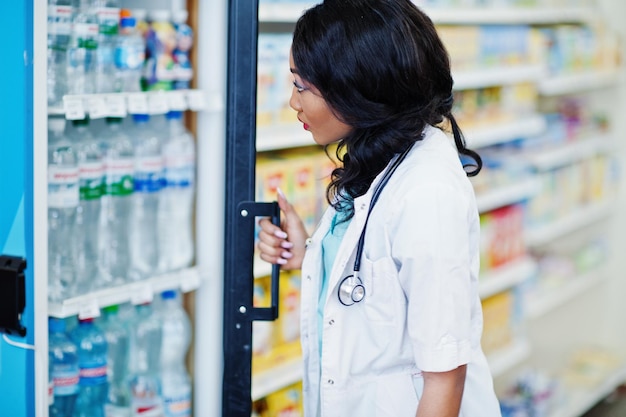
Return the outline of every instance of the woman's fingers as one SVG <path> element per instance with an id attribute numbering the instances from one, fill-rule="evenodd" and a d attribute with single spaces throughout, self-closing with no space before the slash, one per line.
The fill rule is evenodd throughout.
<path id="1" fill-rule="evenodd" d="M 257 246 L 259 250 L 261 259 L 271 263 L 275 263 L 283 265 L 287 263 L 287 260 L 293 256 L 289 251 L 293 245 L 292 243 L 286 240 L 288 236 L 287 233 L 272 223 L 267 217 L 258 221 L 261 228 L 259 232 L 259 241 Z"/>

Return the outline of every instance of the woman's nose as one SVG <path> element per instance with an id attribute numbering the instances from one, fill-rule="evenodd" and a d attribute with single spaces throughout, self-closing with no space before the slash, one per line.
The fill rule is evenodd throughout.
<path id="1" fill-rule="evenodd" d="M 301 107 L 299 98 L 299 94 L 296 87 L 292 88 L 291 96 L 289 102 L 290 107 L 294 110 L 298 112 L 301 111 Z"/>

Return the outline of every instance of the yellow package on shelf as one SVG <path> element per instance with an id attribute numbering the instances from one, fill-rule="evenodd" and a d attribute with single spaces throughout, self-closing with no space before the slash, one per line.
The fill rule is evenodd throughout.
<path id="1" fill-rule="evenodd" d="M 482 301 L 484 323 L 483 328 L 482 344 L 484 352 L 488 354 L 506 347 L 512 343 L 513 337 L 512 321 L 513 305 L 513 295 L 511 291 L 507 291 L 492 296 Z"/>

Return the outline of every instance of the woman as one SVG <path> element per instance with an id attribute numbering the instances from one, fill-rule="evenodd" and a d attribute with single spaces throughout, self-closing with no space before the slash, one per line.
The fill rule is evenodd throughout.
<path id="1" fill-rule="evenodd" d="M 407 0 L 327 0 L 305 12 L 295 26 L 290 61 L 294 84 L 290 104 L 316 143 L 325 146 L 338 143 L 337 156 L 343 164 L 334 170 L 327 194 L 330 205 L 314 234 L 309 238 L 298 215 L 282 194 L 277 198 L 284 217 L 280 228 L 263 218 L 258 245 L 263 259 L 287 269 L 302 269 L 301 335 L 304 364 L 305 416 L 482 417 L 501 416 L 490 372 L 480 345 L 482 314 L 478 292 L 479 246 L 479 220 L 474 194 L 467 175 L 476 175 L 482 166 L 479 156 L 467 148 L 452 115 L 452 81 L 447 53 L 430 19 Z M 447 121 L 453 131 L 454 144 L 440 128 Z M 464 170 L 458 155 L 471 162 Z"/>

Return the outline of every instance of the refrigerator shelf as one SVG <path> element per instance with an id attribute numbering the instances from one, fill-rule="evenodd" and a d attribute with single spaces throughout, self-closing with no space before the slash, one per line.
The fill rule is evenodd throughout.
<path id="1" fill-rule="evenodd" d="M 52 317 L 65 318 L 77 315 L 82 318 L 99 316 L 101 308 L 112 305 L 126 303 L 138 304 L 151 301 L 155 295 L 167 290 L 179 290 L 183 292 L 190 292 L 200 287 L 201 279 L 197 267 L 191 267 L 179 271 L 160 275 L 142 281 L 96 291 L 83 295 L 67 299 L 61 302 L 48 304 L 48 315 Z"/>
<path id="2" fill-rule="evenodd" d="M 222 110 L 224 106 L 222 98 L 217 94 L 208 94 L 202 90 L 191 89 L 187 90 L 160 91 L 127 93 L 115 93 L 80 95 L 67 95 L 63 97 L 63 107 L 48 107 L 48 115 L 60 115 L 69 120 L 83 119 L 88 115 L 93 119 L 108 117 L 124 117 L 130 114 L 164 114 L 170 111 L 208 111 L 213 112 Z"/>

